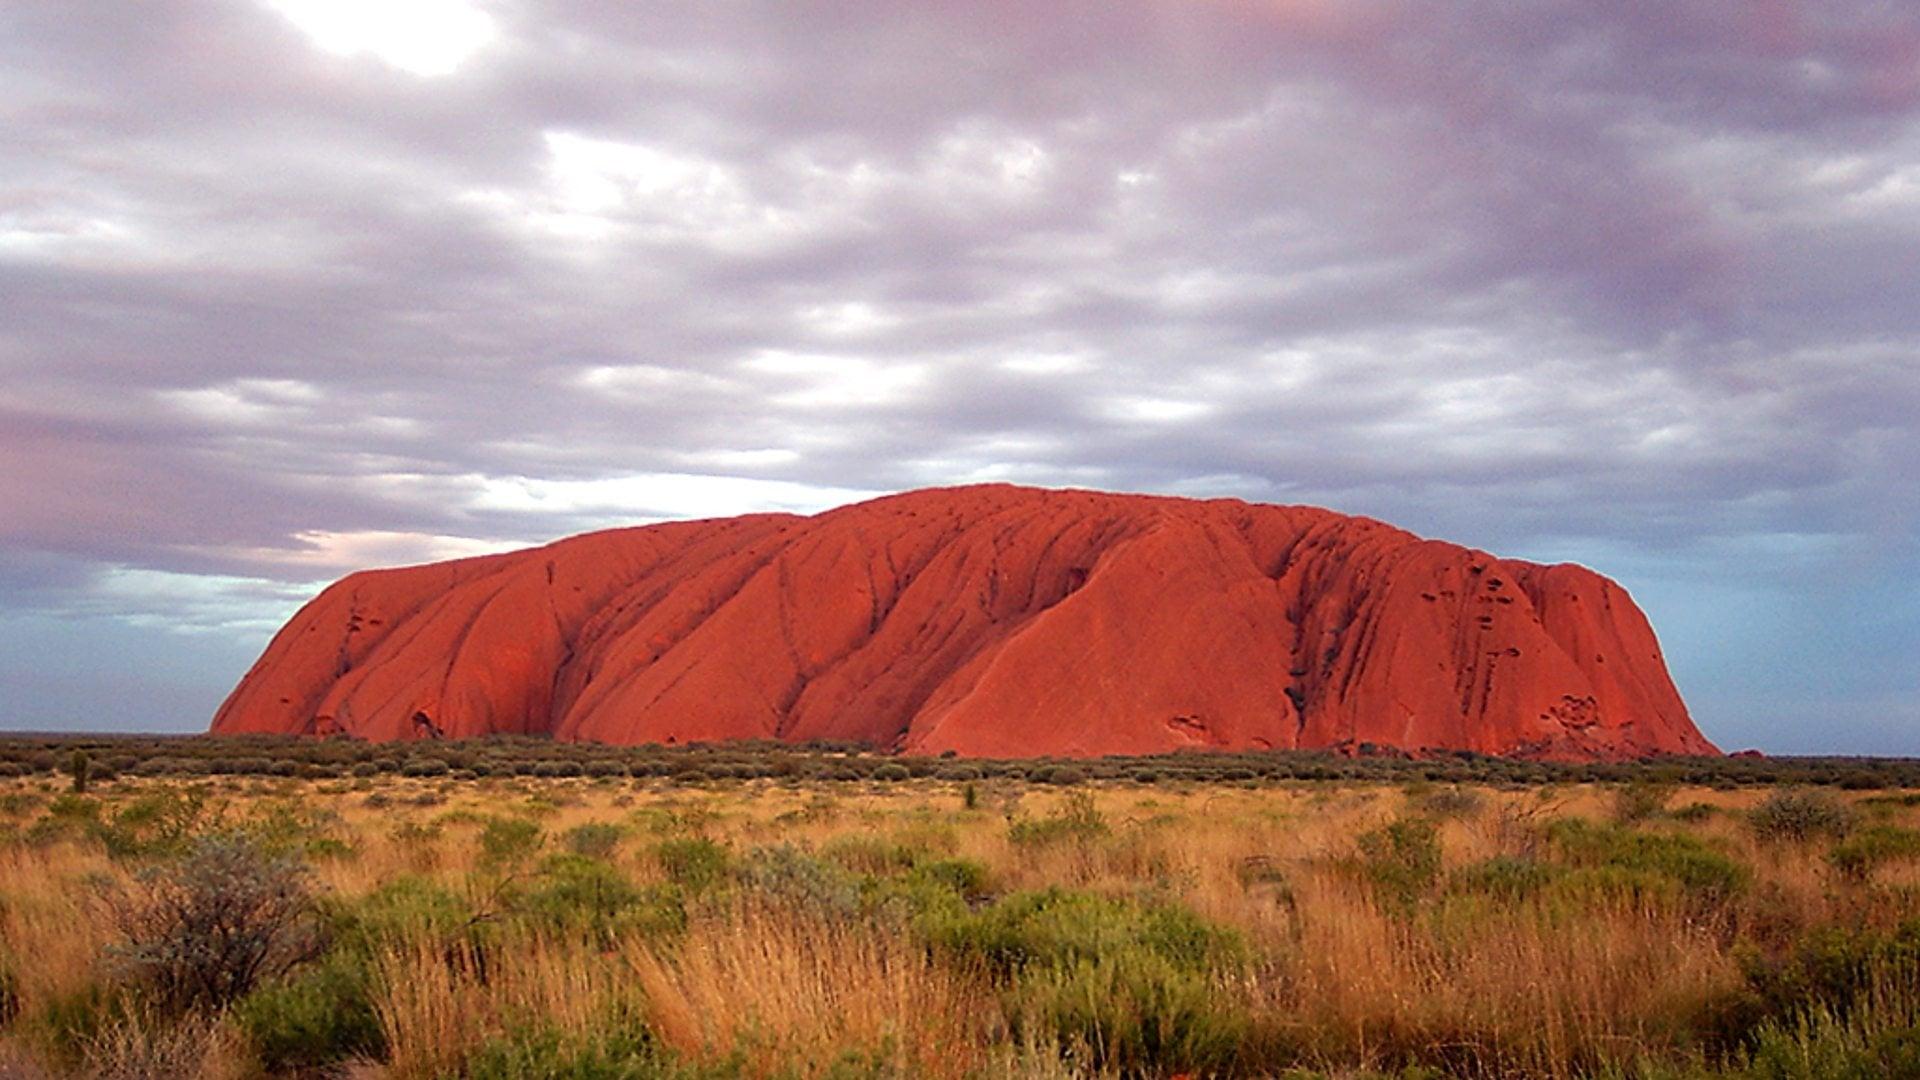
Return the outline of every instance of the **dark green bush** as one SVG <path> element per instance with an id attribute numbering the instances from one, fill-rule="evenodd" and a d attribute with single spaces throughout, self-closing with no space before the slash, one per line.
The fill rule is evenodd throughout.
<path id="1" fill-rule="evenodd" d="M 1058 889 L 1011 895 L 975 912 L 956 905 L 933 909 L 919 919 L 920 928 L 938 947 L 994 972 L 1003 988 L 1002 999 L 1018 1039 L 1052 1042 L 1071 1052 L 1090 1054 L 1093 1066 L 1130 1075 L 1156 1075 L 1177 1069 L 1210 1070 L 1229 1060 L 1245 1026 L 1245 1016 L 1216 991 L 1213 978 L 1244 963 L 1246 951 L 1238 936 L 1176 906 L 1144 904 Z"/>
<path id="2" fill-rule="evenodd" d="M 495 817 L 487 820 L 480 835 L 482 862 L 489 867 L 497 869 L 517 866 L 524 863 L 541 847 L 544 840 L 544 831 L 537 822 L 517 817 Z"/>
<path id="3" fill-rule="evenodd" d="M 683 930 L 686 917 L 676 888 L 638 889 L 618 870 L 604 861 L 573 854 L 557 854 L 546 859 L 537 878 L 515 901 L 515 909 L 546 929 L 590 935 L 605 946 L 611 943 L 617 934 L 628 930 L 651 934 Z"/>
<path id="4" fill-rule="evenodd" d="M 919 863 L 908 873 L 909 881 L 922 882 L 948 890 L 969 899 L 983 895 L 987 890 L 990 875 L 987 866 L 974 860 L 959 858 L 948 858 Z"/>
<path id="5" fill-rule="evenodd" d="M 1750 948 L 1743 952 L 1743 966 L 1750 998 L 1732 1033 L 1735 1038 L 1750 1039 L 1755 1028 L 1765 1024 L 1790 1024 L 1816 1012 L 1845 1020 L 1871 1005 L 1876 994 L 1884 989 L 1920 987 L 1920 919 L 1912 920 L 1892 931 L 1834 926 L 1814 929 L 1782 954 L 1769 955 Z"/>
<path id="6" fill-rule="evenodd" d="M 1748 825 L 1755 836 L 1764 841 L 1804 843 L 1822 837 L 1840 839 L 1850 832 L 1854 823 L 1854 814 L 1847 805 L 1829 792 L 1812 789 L 1788 789 L 1772 793 L 1748 813 Z"/>
<path id="7" fill-rule="evenodd" d="M 912 778 L 912 772 L 907 766 L 896 763 L 888 763 L 875 768 L 870 775 L 872 780 L 887 782 L 899 782 L 908 780 Z"/>
<path id="8" fill-rule="evenodd" d="M 450 942 L 461 938 L 468 930 L 480 924 L 480 918 L 465 899 L 448 889 L 424 878 L 409 875 L 395 878 L 333 913 L 337 947 L 351 950 L 364 958 L 383 945 L 411 940 Z"/>
<path id="9" fill-rule="evenodd" d="M 744 1058 L 738 1054 L 710 1063 L 683 1062 L 653 1042 L 645 1027 L 633 1018 L 614 1017 L 587 1036 L 565 1034 L 550 1028 L 529 1029 L 488 1041 L 474 1052 L 459 1073 L 461 1080 L 738 1080 L 745 1072 Z"/>
<path id="10" fill-rule="evenodd" d="M 1888 863 L 1920 860 L 1920 831 L 1889 825 L 1873 825 L 1855 832 L 1829 852 L 1829 860 L 1842 873 L 1854 879 L 1865 879 L 1877 868 Z"/>
<path id="11" fill-rule="evenodd" d="M 1649 832 L 1615 826 L 1598 825 L 1578 818 L 1553 822 L 1547 834 L 1564 861 L 1581 870 L 1606 872 L 1571 875 L 1565 880 L 1574 891 L 1609 891 L 1616 888 L 1637 894 L 1663 891 L 1658 879 L 1671 882 L 1692 899 L 1709 904 L 1722 903 L 1745 889 L 1751 874 L 1748 869 L 1723 852 L 1715 850 L 1698 837 L 1684 833 Z"/>
<path id="12" fill-rule="evenodd" d="M 575 854 L 604 860 L 613 854 L 626 834 L 621 826 L 609 823 L 594 822 L 581 824 L 569 830 L 561 837 L 566 848 Z"/>
<path id="13" fill-rule="evenodd" d="M 371 978 L 360 958 L 338 952 L 310 968 L 257 989 L 238 1002 L 231 1015 L 249 1041 L 264 1069 L 271 1075 L 319 1069 L 356 1057 L 375 1057 L 384 1051 L 382 1031 L 370 997 Z"/>
<path id="14" fill-rule="evenodd" d="M 1449 880 L 1449 887 L 1456 891 L 1483 894 L 1506 902 L 1515 902 L 1535 897 L 1561 874 L 1560 868 L 1537 860 L 1501 855 L 1454 871 Z"/>
<path id="15" fill-rule="evenodd" d="M 1203 972 L 1238 964 L 1245 957 L 1245 946 L 1232 930 L 1216 927 L 1183 908 L 1170 905 L 1151 905 L 1058 888 L 1008 895 L 979 910 L 927 922 L 921 929 L 938 945 L 963 956 L 976 957 L 1000 974 L 1013 974 L 1033 965 L 1056 965 L 1097 960 L 1114 950 L 1138 947 L 1160 956 L 1180 971 Z"/>
<path id="16" fill-rule="evenodd" d="M 95 775 L 92 759 L 83 749 L 75 748 L 69 756 L 66 765 L 66 770 L 70 778 L 71 791 L 76 794 L 84 794 L 88 787 L 89 782 Z"/>

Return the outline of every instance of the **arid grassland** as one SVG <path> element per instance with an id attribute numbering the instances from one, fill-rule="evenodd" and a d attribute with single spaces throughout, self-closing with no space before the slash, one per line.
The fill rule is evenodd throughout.
<path id="1" fill-rule="evenodd" d="M 1702 763 L 1593 770 L 1485 762 L 1356 764 L 1304 758 L 1004 766 L 796 755 L 768 767 L 667 756 L 601 769 L 543 749 L 325 747 L 320 763 L 274 759 L 271 748 L 197 739 L 155 768 L 151 748 L 113 765 L 114 743 L 10 744 L 0 799 L 0 1076 L 534 1078 L 1270 1076 L 1920 1077 L 1920 802 L 1897 763 Z"/>

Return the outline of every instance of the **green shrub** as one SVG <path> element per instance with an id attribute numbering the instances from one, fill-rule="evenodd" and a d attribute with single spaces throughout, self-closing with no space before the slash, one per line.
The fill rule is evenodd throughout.
<path id="1" fill-rule="evenodd" d="M 1502 855 L 1454 871 L 1449 880 L 1449 887 L 1456 891 L 1482 894 L 1509 903 L 1533 898 L 1562 874 L 1559 868 L 1538 860 Z"/>
<path id="2" fill-rule="evenodd" d="M 1437 819 L 1460 818 L 1470 818 L 1478 815 L 1483 809 L 1485 800 L 1479 792 L 1469 788 L 1455 786 L 1440 789 L 1420 795 L 1415 800 L 1422 813 Z"/>
<path id="3" fill-rule="evenodd" d="M 1387 825 L 1363 834 L 1358 839 L 1360 853 L 1358 867 L 1364 877 L 1387 898 L 1402 905 L 1409 905 L 1431 890 L 1438 878 L 1441 859 L 1436 827 L 1432 821 L 1422 818 L 1401 818 Z"/>
<path id="4" fill-rule="evenodd" d="M 991 874 L 984 864 L 973 860 L 958 858 L 949 858 L 919 863 L 907 876 L 910 881 L 921 882 L 954 892 L 964 898 L 973 898 L 985 894 Z"/>
<path id="5" fill-rule="evenodd" d="M 87 790 L 89 781 L 94 775 L 93 761 L 83 749 L 75 748 L 67 760 L 66 769 L 70 778 L 70 789 L 75 795 L 84 794 Z"/>
<path id="6" fill-rule="evenodd" d="M 685 928 L 686 915 L 677 886 L 639 889 L 608 862 L 574 854 L 558 854 L 548 857 L 535 881 L 515 899 L 514 908 L 544 929 L 587 935 L 606 947 L 620 934 L 630 931 L 646 934 L 674 933 Z"/>
<path id="7" fill-rule="evenodd" d="M 1615 787 L 1612 794 L 1612 814 L 1615 821 L 1625 825 L 1644 821 L 1663 813 L 1676 791 L 1676 785 L 1663 779 L 1643 779 Z"/>
<path id="8" fill-rule="evenodd" d="M 1788 1018 L 1815 1007 L 1845 1017 L 1882 986 L 1920 987 L 1920 919 L 1914 919 L 1891 931 L 1836 926 L 1820 927 L 1805 934 L 1787 953 L 1773 958 L 1750 950 L 1743 957 L 1744 974 L 1765 1018 Z"/>
<path id="9" fill-rule="evenodd" d="M 726 879 L 732 860 L 729 851 L 719 843 L 703 837 L 681 837 L 661 841 L 654 847 L 654 855 L 662 870 L 671 881 L 692 893 L 701 893 L 716 887 Z"/>
<path id="10" fill-rule="evenodd" d="M 1818 1007 L 1788 1021 L 1771 1022 L 1760 1026 L 1745 1074 L 1753 1080 L 1891 1080 L 1920 1077 L 1920 1018 L 1908 1012 L 1882 1020 L 1869 1015 L 1839 1016 Z"/>
<path id="11" fill-rule="evenodd" d="M 537 852 L 544 842 L 544 830 L 537 822 L 517 817 L 495 817 L 487 819 L 480 835 L 481 859 L 483 864 L 494 869 L 514 867 L 523 864 Z"/>
<path id="12" fill-rule="evenodd" d="M 1002 995 L 1015 1040 L 1053 1043 L 1072 1055 L 1084 1054 L 1093 1068 L 1129 1076 L 1212 1071 L 1230 1062 L 1248 1027 L 1246 1012 L 1220 992 L 1209 977 L 1184 970 L 1153 953 L 1135 948 L 1092 961 L 1050 966 L 1028 972 Z"/>
<path id="13" fill-rule="evenodd" d="M 1017 845 L 1040 847 L 1063 843 L 1085 843 L 1107 835 L 1111 831 L 1090 793 L 1074 792 L 1066 795 L 1055 812 L 1045 818 L 1016 820 L 1009 827 L 1008 840 Z"/>
<path id="14" fill-rule="evenodd" d="M 625 836 L 625 828 L 611 823 L 594 822 L 580 825 L 568 830 L 563 836 L 562 840 L 567 849 L 574 854 L 594 858 L 603 859 L 611 857 Z"/>
<path id="15" fill-rule="evenodd" d="M 452 942 L 481 921 L 467 900 L 450 890 L 425 878 L 406 874 L 385 883 L 346 906 L 334 910 L 333 921 L 339 946 L 367 956 L 382 945 L 413 940 Z"/>
<path id="16" fill-rule="evenodd" d="M 1596 824 L 1580 819 L 1566 819 L 1550 824 L 1547 834 L 1564 860 L 1577 869 L 1608 872 L 1570 875 L 1567 883 L 1575 892 L 1618 886 L 1636 895 L 1665 894 L 1667 890 L 1654 879 L 1665 878 L 1694 900 L 1711 904 L 1723 902 L 1744 890 L 1750 876 L 1748 869 L 1692 834 L 1653 832 Z"/>
<path id="17" fill-rule="evenodd" d="M 1214 988 L 1213 978 L 1244 963 L 1246 950 L 1237 934 L 1206 922 L 1182 907 L 1147 904 L 1058 889 L 1011 895 L 975 912 L 955 905 L 930 911 L 918 923 L 935 945 L 967 962 L 982 964 L 1002 985 L 1002 1002 L 1020 1040 L 1050 1042 L 1069 1052 L 1088 1054 L 1094 1067 L 1132 1075 L 1215 1068 L 1229 1059 L 1245 1025 L 1244 1015 Z"/>
<path id="18" fill-rule="evenodd" d="M 1829 852 L 1829 860 L 1842 873 L 1854 879 L 1865 879 L 1879 866 L 1894 862 L 1920 860 L 1920 831 L 1889 825 L 1873 825 L 1855 832 Z"/>
<path id="19" fill-rule="evenodd" d="M 741 883 L 763 898 L 782 905 L 836 915 L 852 914 L 861 906 L 858 885 L 838 868 L 791 845 L 755 847 L 742 859 L 736 872 Z"/>
<path id="20" fill-rule="evenodd" d="M 459 1073 L 460 1080 L 736 1080 L 745 1073 L 744 1059 L 739 1053 L 712 1063 L 683 1063 L 653 1041 L 644 1026 L 629 1019 L 616 1018 L 598 1027 L 589 1035 L 569 1035 L 550 1028 L 529 1029 L 485 1042 L 470 1056 Z"/>
<path id="21" fill-rule="evenodd" d="M 1804 843 L 1821 837 L 1840 839 L 1851 831 L 1855 820 L 1851 809 L 1829 792 L 1812 789 L 1788 789 L 1772 793 L 1748 813 L 1748 825 L 1755 836 L 1764 841 Z"/>
<path id="22" fill-rule="evenodd" d="M 264 1069 L 271 1075 L 323 1068 L 357 1056 L 375 1057 L 384 1051 L 382 1030 L 372 1004 L 368 971 L 358 957 L 337 953 L 309 969 L 261 987 L 239 1001 L 231 1016 L 248 1039 Z"/>
<path id="23" fill-rule="evenodd" d="M 895 763 L 888 763 L 875 768 L 870 775 L 871 779 L 878 781 L 891 782 L 905 781 L 912 778 L 912 772 L 907 766 Z"/>
<path id="24" fill-rule="evenodd" d="M 1244 944 L 1232 930 L 1216 927 L 1183 908 L 1170 905 L 1150 905 L 1059 888 L 1011 894 L 979 910 L 923 924 L 922 930 L 937 944 L 953 952 L 978 959 L 1005 976 L 1035 965 L 1058 965 L 1097 960 L 1120 949 L 1141 948 L 1158 955 L 1180 970 L 1195 974 L 1238 964 L 1245 956 Z"/>
<path id="25" fill-rule="evenodd" d="M 217 824 L 223 816 L 224 808 L 210 801 L 204 785 L 188 787 L 169 785 L 143 795 L 120 807 L 100 824 L 98 835 L 108 854 L 116 858 L 163 856 L 179 853 L 203 832 Z"/>

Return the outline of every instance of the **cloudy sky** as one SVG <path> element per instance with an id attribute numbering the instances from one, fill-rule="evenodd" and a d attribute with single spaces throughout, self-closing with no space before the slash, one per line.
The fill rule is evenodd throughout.
<path id="1" fill-rule="evenodd" d="M 995 480 L 1317 503 L 1515 556 L 1585 562 L 1625 582 L 1651 615 L 1702 729 L 1727 748 L 1920 754 L 1920 16 L 1909 0 L 1468 0 L 1286 0 L 606 3 L 577 0 L 9 0 L 0 7 L 0 729 L 199 729 L 287 614 L 347 570 L 516 546 L 605 525 L 776 508 L 812 510 L 903 487 Z"/>

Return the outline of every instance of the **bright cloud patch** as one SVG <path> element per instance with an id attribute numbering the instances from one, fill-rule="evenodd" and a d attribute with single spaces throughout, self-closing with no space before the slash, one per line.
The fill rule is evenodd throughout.
<path id="1" fill-rule="evenodd" d="M 288 18 L 320 48 L 342 56 L 368 54 L 392 66 L 423 76 L 448 75 L 496 36 L 495 20 L 466 0 L 265 0 L 268 6 Z"/>
<path id="2" fill-rule="evenodd" d="M 472 505 L 476 509 L 532 514 L 591 515 L 605 518 L 607 525 L 639 524 L 666 519 L 723 517 L 752 512 L 779 511 L 808 514 L 877 495 L 874 491 L 733 476 L 661 473 L 575 481 L 511 477 L 485 478 Z"/>

